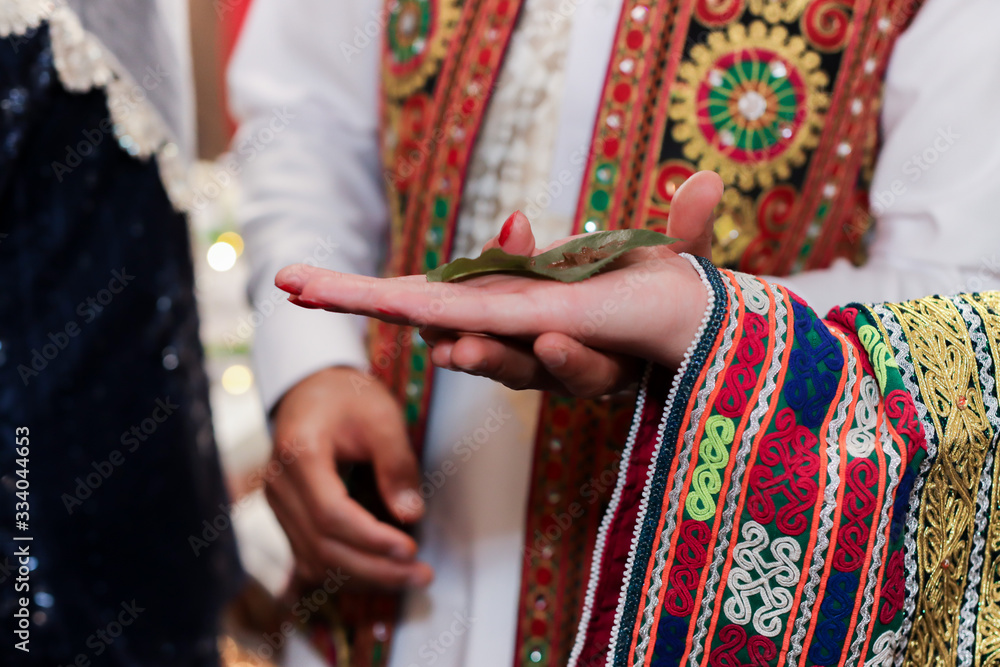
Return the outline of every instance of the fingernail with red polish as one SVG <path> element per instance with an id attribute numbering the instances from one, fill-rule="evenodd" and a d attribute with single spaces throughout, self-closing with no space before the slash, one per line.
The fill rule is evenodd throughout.
<path id="1" fill-rule="evenodd" d="M 518 212 L 516 211 L 510 215 L 502 226 L 498 239 L 500 246 L 504 245 L 508 239 L 512 230 L 514 220 Z"/>
<path id="2" fill-rule="evenodd" d="M 318 309 L 324 308 L 324 304 L 295 295 L 288 296 L 288 301 L 303 308 Z"/>
<path id="3" fill-rule="evenodd" d="M 398 313 L 389 309 L 384 308 L 380 307 L 376 307 L 375 310 L 380 313 L 387 316 L 392 317 L 398 317 L 399 315 Z"/>

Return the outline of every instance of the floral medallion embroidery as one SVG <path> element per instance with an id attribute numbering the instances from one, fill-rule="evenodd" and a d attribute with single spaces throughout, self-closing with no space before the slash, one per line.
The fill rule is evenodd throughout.
<path id="1" fill-rule="evenodd" d="M 816 147 L 829 98 L 825 91 L 829 78 L 820 68 L 821 60 L 817 54 L 808 50 L 802 37 L 789 37 L 786 28 L 779 26 L 768 29 L 763 22 L 753 22 L 748 29 L 741 24 L 732 25 L 726 33 L 710 33 L 706 44 L 691 49 L 690 60 L 681 66 L 669 115 L 675 122 L 673 137 L 684 145 L 684 155 L 697 163 L 698 168 L 717 171 L 728 185 L 737 184 L 742 188 L 769 187 L 777 180 L 789 179 L 792 169 L 805 163 L 807 150 Z"/>

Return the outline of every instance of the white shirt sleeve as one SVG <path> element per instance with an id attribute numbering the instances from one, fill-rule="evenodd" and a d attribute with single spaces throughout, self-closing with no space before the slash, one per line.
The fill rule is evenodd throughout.
<path id="1" fill-rule="evenodd" d="M 1000 289 L 1000 137 L 996 130 L 997 113 L 1000 108 L 1000 41 L 994 31 L 1000 20 L 1000 3 L 995 0 L 929 0 L 896 43 L 887 74 L 882 121 L 885 140 L 878 158 L 870 197 L 876 222 L 869 262 L 858 269 L 842 259 L 828 269 L 777 279 L 807 300 L 819 312 L 851 302 L 899 301 L 936 294 Z"/>
<path id="2" fill-rule="evenodd" d="M 379 0 L 254 0 L 228 74 L 232 107 L 241 127 L 231 148 L 238 162 L 243 195 L 238 212 L 251 269 L 250 294 L 256 312 L 253 357 L 263 402 L 268 411 L 296 382 L 327 366 L 367 366 L 363 320 L 356 317 L 311 311 L 292 306 L 272 283 L 277 271 L 290 263 L 307 262 L 339 271 L 372 275 L 378 270 L 387 240 L 388 216 L 383 190 L 378 138 L 378 74 L 381 25 Z"/>

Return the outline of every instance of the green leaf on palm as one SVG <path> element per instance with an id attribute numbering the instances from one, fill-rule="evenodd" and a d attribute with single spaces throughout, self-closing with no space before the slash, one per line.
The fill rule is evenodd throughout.
<path id="1" fill-rule="evenodd" d="M 544 253 L 532 257 L 510 254 L 498 248 L 487 250 L 475 259 L 461 258 L 437 268 L 427 273 L 428 282 L 453 282 L 477 276 L 499 273 L 503 273 L 558 280 L 564 282 L 578 282 L 593 276 L 627 252 L 636 248 L 671 244 L 677 240 L 655 231 L 643 229 L 599 232 L 579 237 Z"/>

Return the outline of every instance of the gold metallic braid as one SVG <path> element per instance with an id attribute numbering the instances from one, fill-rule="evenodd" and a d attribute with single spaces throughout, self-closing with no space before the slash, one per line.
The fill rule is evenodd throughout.
<path id="1" fill-rule="evenodd" d="M 976 359 L 966 323 L 957 307 L 947 299 L 933 297 L 887 307 L 896 315 L 909 345 L 921 395 L 938 436 L 936 459 L 928 474 L 920 506 L 916 533 L 919 597 L 906 657 L 906 665 L 955 665 L 958 623 L 968 571 L 971 535 L 975 517 L 978 483 L 989 439 Z"/>
<path id="2" fill-rule="evenodd" d="M 790 22 L 797 20 L 802 14 L 808 4 L 808 0 L 749 0 L 749 7 L 751 12 L 765 18 L 769 23 Z"/>
<path id="3" fill-rule="evenodd" d="M 435 23 L 429 35 L 396 33 L 395 38 L 410 43 L 416 40 L 424 40 L 423 53 L 415 58 L 419 60 L 418 66 L 407 74 L 397 75 L 388 62 L 392 55 L 383 51 L 382 68 L 382 82 L 389 97 L 398 100 L 402 100 L 425 85 L 429 79 L 438 72 L 441 60 L 447 56 L 450 38 L 459 20 L 462 8 L 456 0 L 439 0 L 429 3 L 432 9 L 431 20 Z M 386 4 L 390 15 L 396 15 L 397 21 L 400 13 L 419 11 L 418 2 L 397 0 Z M 390 26 L 387 22 L 384 28 L 387 40 Z M 407 17 L 414 21 L 419 20 L 412 16 Z"/>
<path id="4" fill-rule="evenodd" d="M 1000 456 L 994 462 L 991 495 L 991 513 L 993 517 L 989 524 L 986 540 L 976 633 L 976 666 L 1000 665 L 1000 517 L 997 512 L 1000 507 Z M 992 356 L 994 374 L 1000 382 L 1000 293 L 991 292 L 966 298 L 982 320 Z"/>

